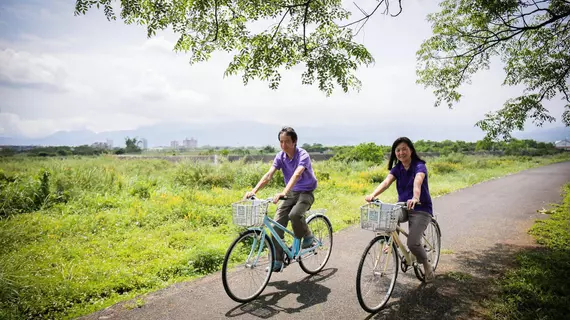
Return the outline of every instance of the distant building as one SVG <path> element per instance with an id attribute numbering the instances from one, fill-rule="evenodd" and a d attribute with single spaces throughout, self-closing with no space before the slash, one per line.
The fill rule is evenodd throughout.
<path id="1" fill-rule="evenodd" d="M 92 144 L 91 143 L 91 147 L 99 149 L 107 149 L 109 148 L 107 143 L 105 142 L 96 142 Z"/>
<path id="2" fill-rule="evenodd" d="M 179 146 L 179 142 L 177 141 L 171 141 L 170 145 L 172 149 L 173 148 L 178 148 Z"/>
<path id="3" fill-rule="evenodd" d="M 144 150 L 148 149 L 148 143 L 147 139 L 143 138 L 140 139 L 140 140 L 142 144 L 142 149 Z"/>
<path id="4" fill-rule="evenodd" d="M 193 138 L 189 139 L 187 138 L 183 140 L 183 147 L 186 148 L 192 149 L 197 148 L 197 140 L 196 140 Z"/>
<path id="5" fill-rule="evenodd" d="M 110 149 L 114 148 L 113 147 L 113 140 L 109 139 L 106 139 L 107 148 Z"/>
<path id="6" fill-rule="evenodd" d="M 563 139 L 565 140 L 556 141 L 555 144 L 555 148 L 566 150 L 570 151 L 570 139 Z"/>

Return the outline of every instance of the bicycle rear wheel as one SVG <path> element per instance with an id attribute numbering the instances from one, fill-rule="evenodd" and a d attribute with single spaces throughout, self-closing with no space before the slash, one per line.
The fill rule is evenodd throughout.
<path id="1" fill-rule="evenodd" d="M 398 273 L 398 256 L 395 242 L 390 247 L 390 236 L 383 235 L 374 237 L 366 248 L 361 258 L 357 273 L 356 284 L 357 298 L 362 308 L 368 312 L 373 313 L 378 311 L 383 308 L 388 301 L 394 289 Z"/>
<path id="2" fill-rule="evenodd" d="M 272 273 L 272 267 L 274 259 L 274 249 L 270 238 L 266 235 L 262 238 L 260 230 L 247 230 L 238 236 L 230 246 L 225 256 L 222 269 L 222 279 L 224 288 L 229 297 L 235 301 L 243 303 L 251 301 L 259 296 L 268 283 Z"/>
<path id="3" fill-rule="evenodd" d="M 439 226 L 436 220 L 432 219 L 430 223 L 424 232 L 422 239 L 422 245 L 426 252 L 428 260 L 432 266 L 433 270 L 436 270 L 439 260 L 440 256 L 441 244 L 441 234 Z M 414 266 L 414 272 L 416 276 L 420 281 L 424 281 L 425 277 L 425 272 L 423 264 L 419 263 Z"/>
<path id="4" fill-rule="evenodd" d="M 311 217 L 307 223 L 309 228 L 317 241 L 319 242 L 319 246 L 309 253 L 302 256 L 299 265 L 303 271 L 309 274 L 315 274 L 323 269 L 329 259 L 333 244 L 333 238 L 332 225 L 326 216 L 322 215 L 316 215 Z"/>

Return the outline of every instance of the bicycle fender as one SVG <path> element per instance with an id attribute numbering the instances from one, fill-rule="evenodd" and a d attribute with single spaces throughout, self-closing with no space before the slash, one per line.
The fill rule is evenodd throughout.
<path id="1" fill-rule="evenodd" d="M 263 228 L 261 227 L 251 227 L 242 232 L 243 233 L 247 232 L 251 230 L 260 232 L 260 234 L 263 230 Z"/>
<path id="2" fill-rule="evenodd" d="M 325 209 L 316 209 L 314 210 L 310 210 L 305 213 L 308 214 L 308 215 L 305 220 L 308 222 L 309 220 L 315 216 L 320 215 L 325 216 L 323 217 L 327 218 L 325 214 L 327 210 Z"/>

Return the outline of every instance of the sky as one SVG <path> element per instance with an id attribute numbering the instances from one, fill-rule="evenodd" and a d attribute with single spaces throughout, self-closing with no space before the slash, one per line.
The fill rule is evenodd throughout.
<path id="1" fill-rule="evenodd" d="M 98 132 L 136 129 L 144 126 L 161 125 L 172 122 L 194 124 L 252 121 L 280 127 L 284 125 L 310 127 L 354 125 L 369 125 L 399 122 L 404 126 L 432 126 L 440 131 L 449 126 L 448 139 L 454 140 L 460 130 L 462 140 L 478 140 L 485 134 L 473 125 L 488 112 L 498 110 L 507 99 L 522 93 L 521 88 L 503 87 L 504 72 L 498 60 L 490 68 L 475 75 L 471 84 L 461 88 L 463 99 L 452 109 L 433 106 L 435 99 L 431 91 L 416 83 L 416 53 L 422 42 L 431 35 L 430 25 L 425 19 L 427 14 L 438 10 L 437 1 L 405 0 L 402 14 L 395 18 L 379 14 L 374 15 L 356 38 L 370 50 L 375 59 L 375 65 L 358 69 L 357 76 L 362 82 L 362 90 L 345 93 L 338 88 L 329 98 L 316 86 L 301 85 L 302 67 L 285 72 L 278 90 L 271 90 L 266 82 L 252 81 L 245 87 L 240 75 L 224 77 L 224 71 L 231 59 L 228 53 L 215 53 L 209 61 L 194 65 L 189 64 L 189 54 L 172 51 L 177 36 L 168 30 L 148 39 L 144 26 L 126 25 L 120 20 L 109 22 L 101 10 L 92 9 L 84 16 L 74 16 L 74 0 L 1 0 L 0 5 L 0 136 L 12 137 L 42 138 L 58 131 L 87 130 Z M 564 106 L 559 99 L 546 104 L 554 117 L 560 119 Z M 374 5 L 374 1 L 359 1 L 363 9 Z M 563 126 L 559 120 L 552 124 L 545 124 L 545 128 Z M 351 1 L 346 1 L 347 9 L 358 10 Z"/>

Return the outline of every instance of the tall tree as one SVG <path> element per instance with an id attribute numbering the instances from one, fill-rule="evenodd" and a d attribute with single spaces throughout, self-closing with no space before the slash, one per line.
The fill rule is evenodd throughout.
<path id="1" fill-rule="evenodd" d="M 342 0 L 155 0 L 120 0 L 120 17 L 127 24 L 138 24 L 146 26 L 148 38 L 154 35 L 160 30 L 171 28 L 179 37 L 174 49 L 178 51 L 191 52 L 190 63 L 206 61 L 214 51 L 236 52 L 225 72 L 225 76 L 241 73 L 245 85 L 251 79 L 259 79 L 268 81 L 271 88 L 276 89 L 281 79 L 281 71 L 299 64 L 305 64 L 306 69 L 302 76 L 302 82 L 307 85 L 317 82 L 320 89 L 330 95 L 336 83 L 346 92 L 351 88 L 359 88 L 361 84 L 353 73 L 359 65 L 367 65 L 373 62 L 373 58 L 364 46 L 353 41 L 353 31 L 350 25 L 340 25 L 336 22 L 348 19 L 350 13 L 342 7 Z M 75 15 L 84 14 L 92 7 L 102 7 L 109 21 L 116 19 L 112 0 L 76 0 Z M 261 31 L 256 31 L 260 25 L 269 26 Z"/>
<path id="2" fill-rule="evenodd" d="M 337 84 L 345 91 L 360 88 L 362 82 L 353 75 L 359 66 L 372 64 L 375 60 L 365 46 L 356 42 L 354 37 L 374 14 L 381 13 L 397 16 L 402 12 L 402 0 L 368 0 L 366 9 L 350 4 L 359 10 L 355 18 L 340 0 L 120 0 L 120 16 L 128 25 L 133 23 L 146 26 L 149 38 L 165 28 L 171 28 L 179 37 L 174 49 L 191 53 L 190 63 L 206 61 L 215 50 L 235 53 L 226 70 L 225 75 L 241 74 L 245 85 L 253 78 L 268 81 L 271 88 L 278 88 L 282 71 L 303 63 L 305 70 L 302 77 L 302 84 L 316 84 L 329 96 Z M 418 63 L 418 82 L 434 89 L 437 107 L 444 101 L 450 108 L 461 99 L 458 87 L 470 81 L 471 74 L 489 67 L 491 57 L 499 55 L 505 64 L 506 77 L 504 83 L 508 85 L 522 85 L 526 88 L 525 95 L 508 100 L 500 111 L 489 114 L 476 124 L 487 133 L 487 138 L 508 138 L 513 130 L 522 129 L 527 118 L 540 126 L 546 121 L 554 120 L 542 103 L 559 96 L 566 101 L 563 123 L 570 126 L 570 100 L 568 92 L 568 83 L 570 68 L 570 29 L 568 22 L 570 11 L 570 0 L 442 0 L 441 11 L 427 16 L 433 25 L 433 36 L 422 44 L 417 53 Z M 112 0 L 76 0 L 76 15 L 84 14 L 93 7 L 102 7 L 109 21 L 116 19 Z M 257 32 L 260 24 L 268 25 L 266 29 Z"/>
<path id="3" fill-rule="evenodd" d="M 125 152 L 128 153 L 140 153 L 142 150 L 139 145 L 142 144 L 140 143 L 142 142 L 135 137 L 133 138 L 129 138 L 128 135 L 125 139 L 126 149 L 125 147 Z"/>
<path id="4" fill-rule="evenodd" d="M 486 118 L 475 124 L 488 133 L 486 138 L 510 138 L 510 134 L 514 129 L 523 130 L 527 118 L 540 127 L 546 121 L 551 122 L 555 120 L 542 103 L 546 100 L 561 97 L 565 104 L 565 109 L 562 119 L 566 126 L 570 126 L 570 99 L 568 85 L 570 74 L 570 1 L 554 0 L 445 0 L 440 3 L 441 11 L 428 16 L 428 20 L 433 23 L 433 36 L 424 42 L 417 54 L 420 65 L 418 70 L 419 82 L 435 89 L 436 100 L 435 105 L 440 105 L 443 101 L 450 107 L 461 99 L 458 89 L 462 84 L 470 82 L 471 75 L 480 70 L 489 68 L 491 56 L 499 56 L 504 63 L 505 76 L 504 85 L 524 85 L 525 91 L 523 95 L 509 99 L 499 111 L 486 114 Z"/>

